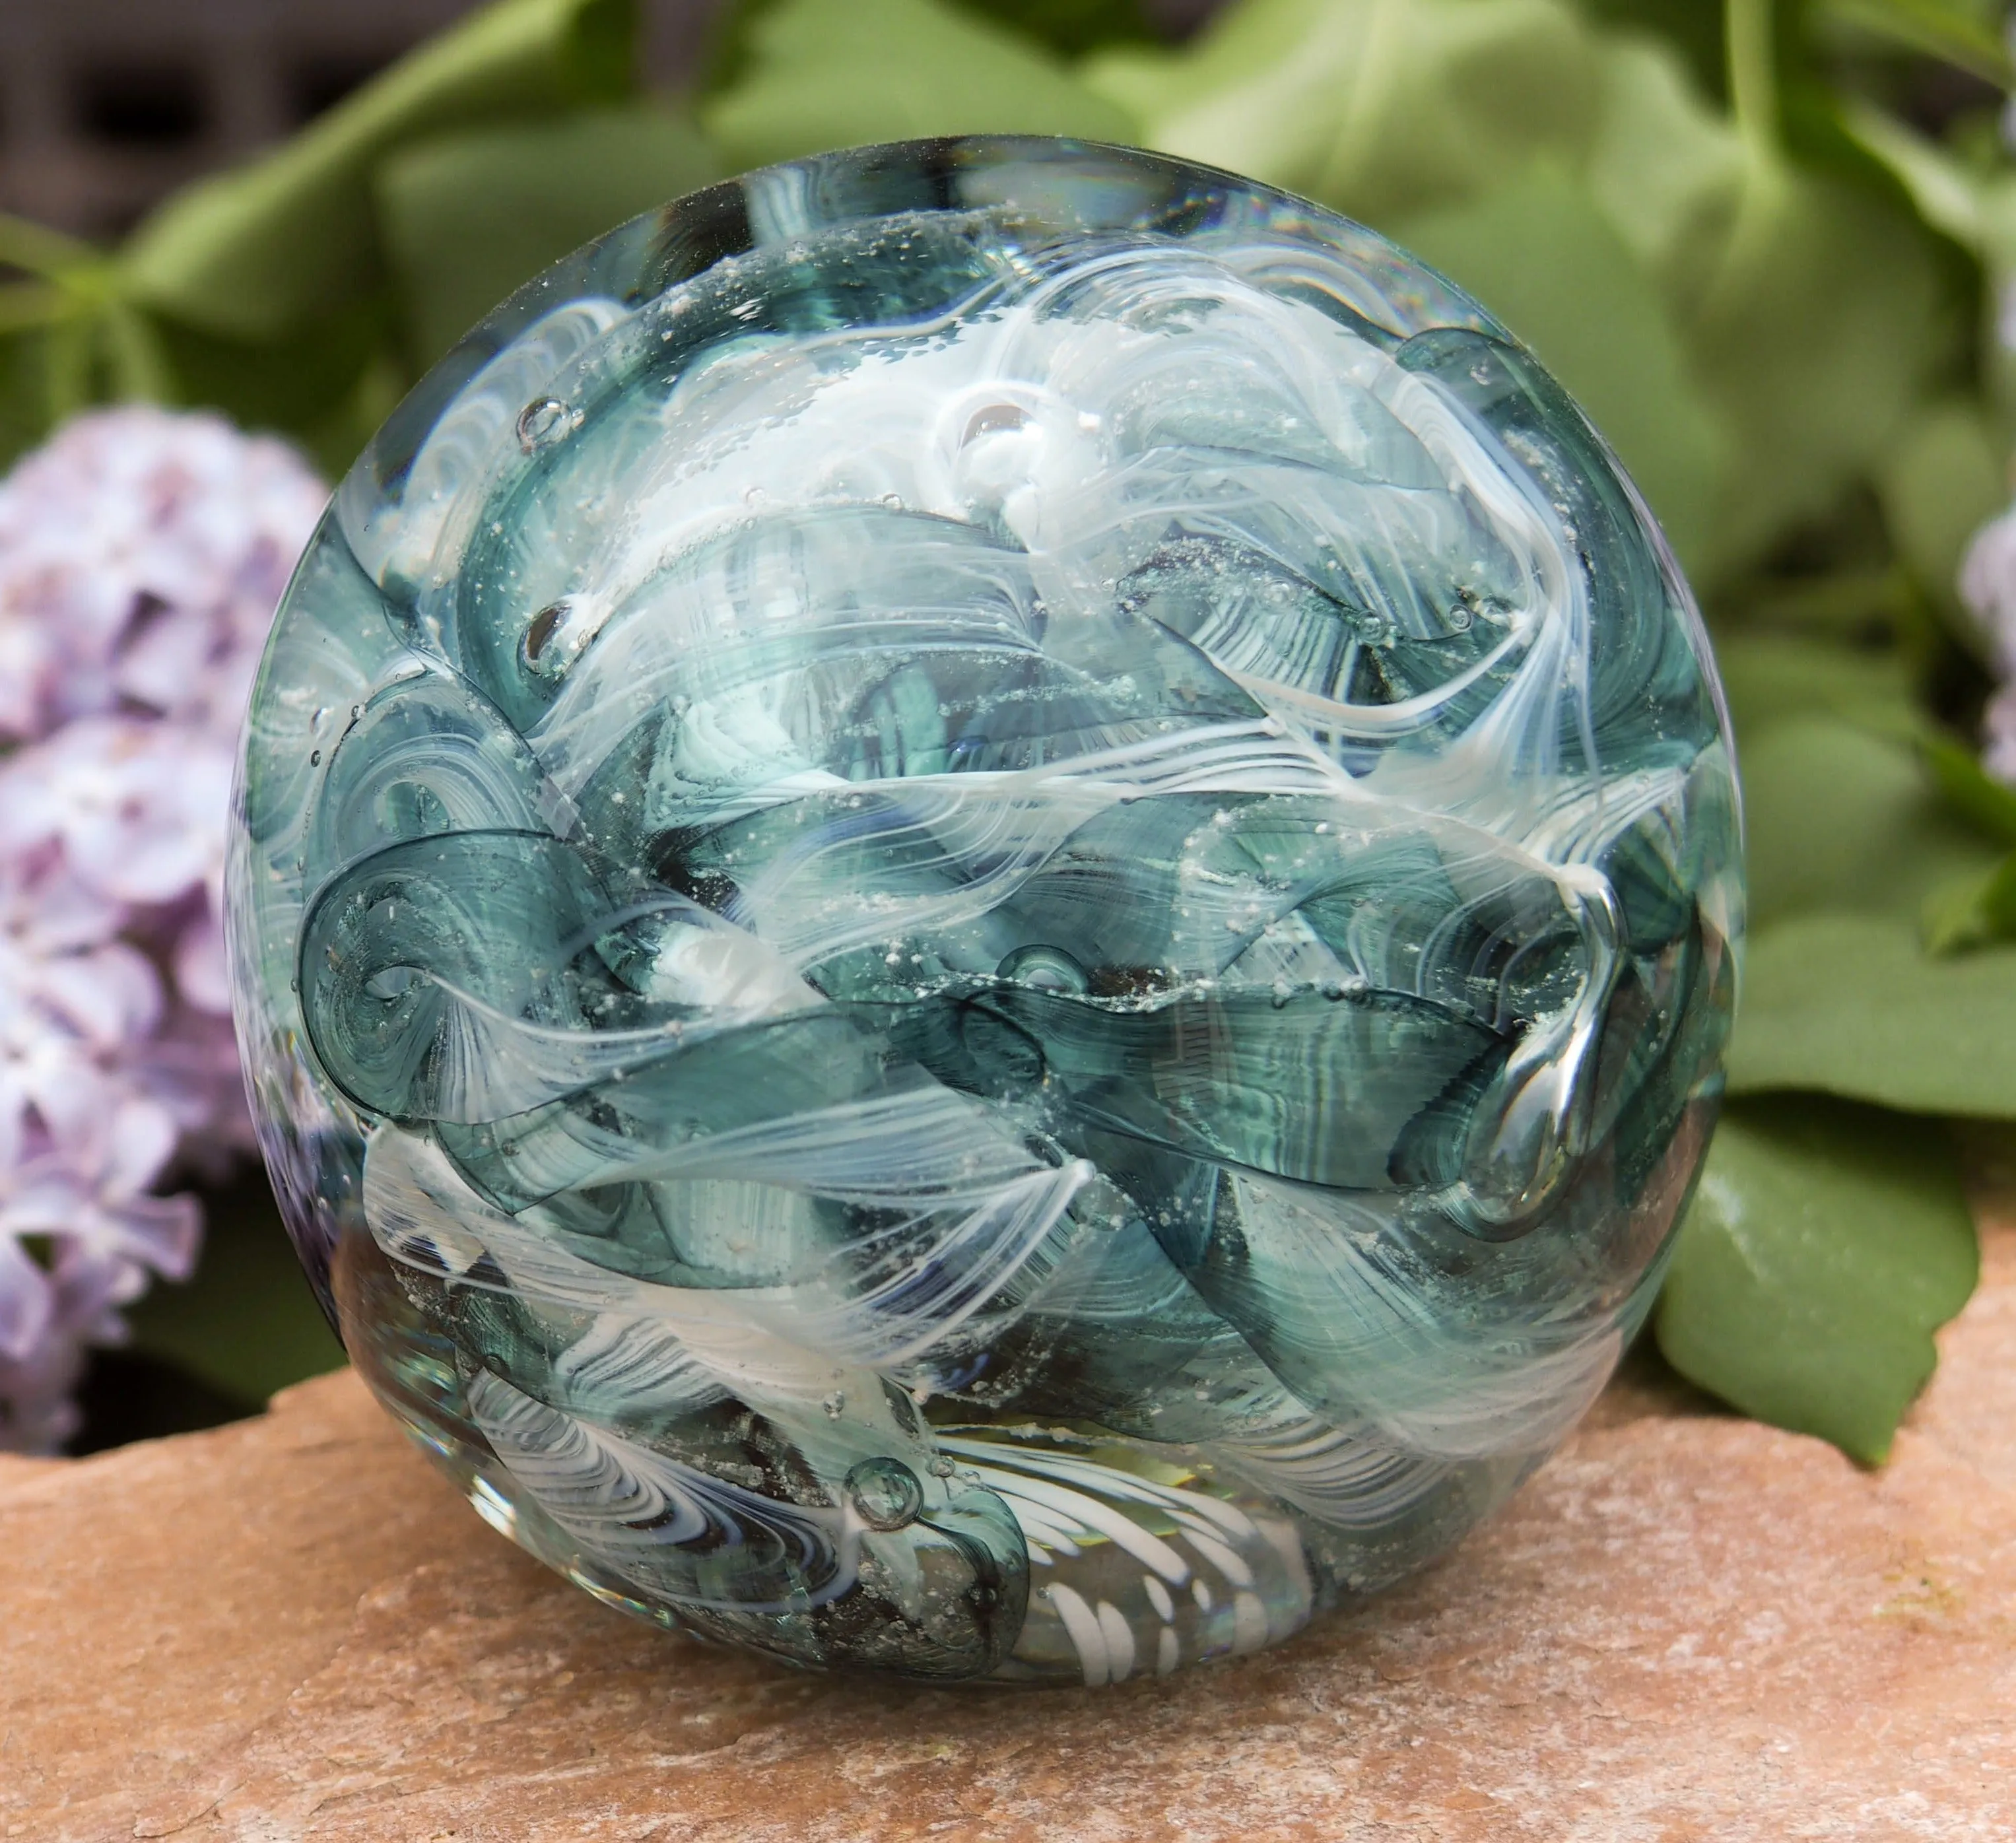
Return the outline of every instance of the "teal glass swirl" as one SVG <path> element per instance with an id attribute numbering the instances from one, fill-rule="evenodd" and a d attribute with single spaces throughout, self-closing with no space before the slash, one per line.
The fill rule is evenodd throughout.
<path id="1" fill-rule="evenodd" d="M 938 1679 L 1103 1683 L 1255 1649 L 1442 1550 L 1517 1485 L 1594 1396 L 1646 1311 L 1714 1115 L 1741 914 L 1738 815 L 1726 726 L 1700 621 L 1651 517 L 1599 437 L 1533 358 L 1476 304 L 1370 232 L 1271 189 L 1165 158 L 1060 141 L 977 139 L 808 159 L 693 195 L 587 247 L 499 307 L 400 406 L 343 484 L 278 617 L 250 715 L 229 880 L 239 1016 L 265 1150 L 304 1264 L 369 1383 L 494 1524 L 607 1603 L 794 1662 Z"/>

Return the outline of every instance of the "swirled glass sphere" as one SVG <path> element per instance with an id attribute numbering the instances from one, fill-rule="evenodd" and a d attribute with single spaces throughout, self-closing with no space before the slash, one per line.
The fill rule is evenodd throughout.
<path id="1" fill-rule="evenodd" d="M 1170 160 L 1057 141 L 916 143 L 804 160 L 692 196 L 590 245 L 500 307 L 399 408 L 342 486 L 280 613 L 254 697 L 230 873 L 236 983 L 265 1146 L 303 1258 L 368 1381 L 498 1528 L 612 1604 L 794 1661 L 941 1679 L 1111 1681 L 1260 1647 L 1442 1550 L 1514 1487 L 1590 1402 L 1646 1310 L 1714 1113 L 1741 902 L 1732 761 L 1701 627 L 1654 524 L 1601 441 L 1536 362 L 1476 304 L 1370 232 L 1279 193 Z"/>

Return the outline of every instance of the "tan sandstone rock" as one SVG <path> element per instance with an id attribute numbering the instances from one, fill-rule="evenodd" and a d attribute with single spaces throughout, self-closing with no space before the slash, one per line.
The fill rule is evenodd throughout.
<path id="1" fill-rule="evenodd" d="M 290 1391 L 262 1420 L 60 1465 L 0 1467 L 0 1836 L 58 1843 L 170 1836 L 198 1843 L 479 1843 L 865 1839 L 1539 1839 L 1647 1843 L 1784 1838 L 2006 1838 L 2016 1835 L 2016 1225 L 1986 1233 L 1983 1288 L 1942 1340 L 1942 1370 L 1879 1475 L 1860 1471 L 1823 1444 L 1722 1416 L 1643 1368 L 1615 1383 L 1589 1422 L 1493 1524 L 1373 1607 L 1259 1657 L 1095 1692 L 936 1691 L 804 1676 L 634 1625 L 552 1577 L 476 1520 L 344 1373 Z"/>

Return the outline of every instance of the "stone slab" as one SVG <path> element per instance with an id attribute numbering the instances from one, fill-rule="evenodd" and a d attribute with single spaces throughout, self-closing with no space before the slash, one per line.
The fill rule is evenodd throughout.
<path id="1" fill-rule="evenodd" d="M 852 1843 L 855 1838 L 1086 1843 L 1123 1839 L 1559 1840 L 1559 1843 L 1751 1843 L 1755 1838 L 1996 1840 L 2016 1836 L 2016 1209 L 1988 1221 L 1981 1292 L 1942 1338 L 1942 1367 L 1880 1474 L 1861 1471 L 1823 1444 L 1724 1416 L 1645 1363 L 1626 1370 L 1569 1443 L 1495 1522 L 1438 1565 L 1366 1611 L 1256 1658 L 1096 1692 L 917 1690 L 803 1676 L 636 1626 L 550 1576 L 477 1521 L 343 1373 L 290 1391 L 260 1420 L 59 1464 L 0 1467 L 0 1836 L 59 1843 L 176 1837 L 192 1843 Z"/>

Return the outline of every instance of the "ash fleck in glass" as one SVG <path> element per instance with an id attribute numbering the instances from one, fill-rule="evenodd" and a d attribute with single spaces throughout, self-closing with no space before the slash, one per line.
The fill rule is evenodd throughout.
<path id="1" fill-rule="evenodd" d="M 933 1679 L 1103 1683 L 1255 1649 L 1417 1568 L 1502 1501 L 1590 1402 L 1646 1311 L 1715 1110 L 1741 910 L 1737 801 L 1720 700 L 1699 621 L 1654 524 L 1607 449 L 1555 383 L 1484 309 L 1374 234 L 1278 192 L 1164 158 L 1060 141 L 983 139 L 887 146 L 784 165 L 684 199 L 586 247 L 501 306 L 401 405 L 343 484 L 279 614 L 254 700 L 230 873 L 236 995 L 265 1149 L 304 1261 L 369 1383 L 495 1526 L 610 1604 L 796 1663 Z"/>

